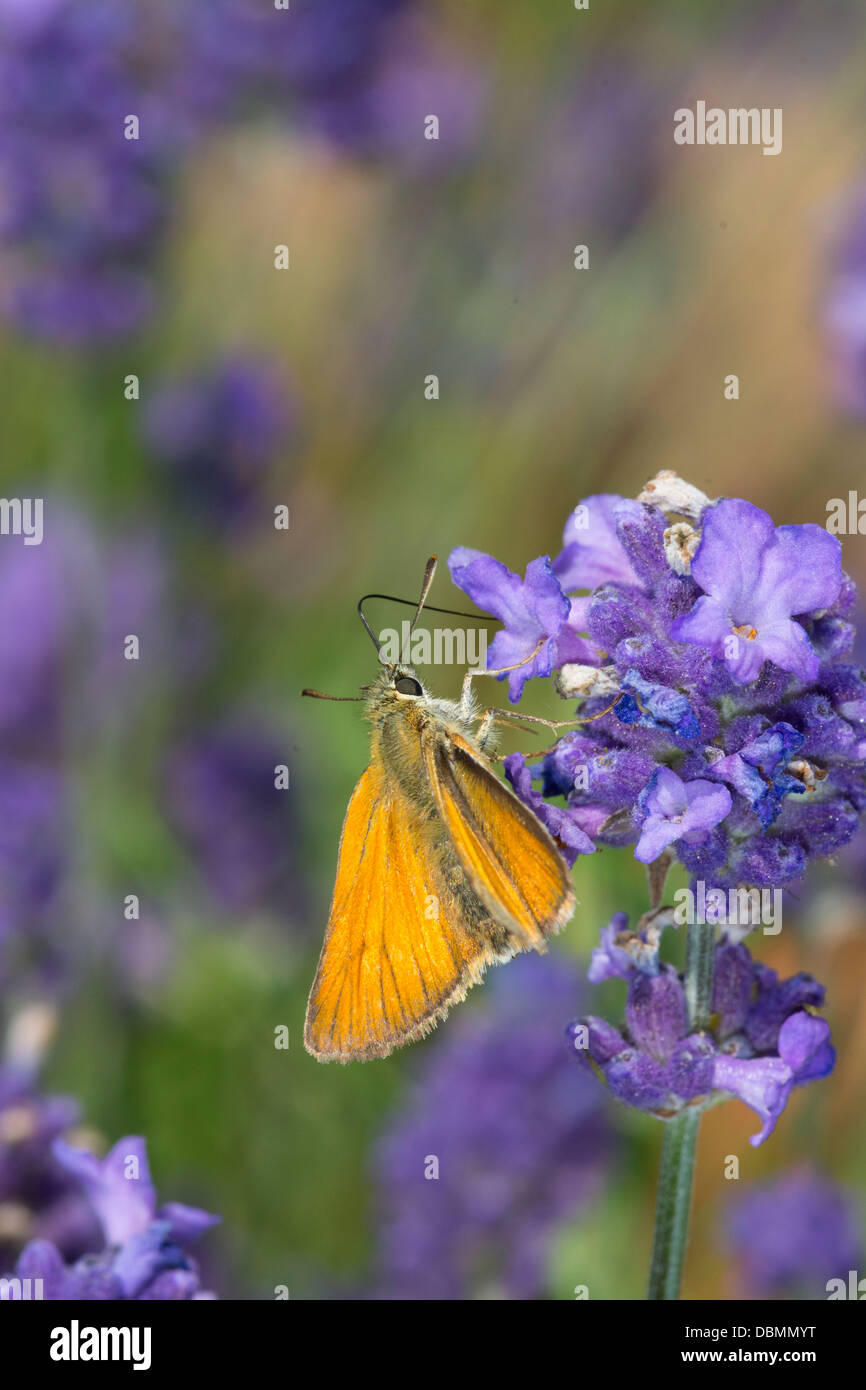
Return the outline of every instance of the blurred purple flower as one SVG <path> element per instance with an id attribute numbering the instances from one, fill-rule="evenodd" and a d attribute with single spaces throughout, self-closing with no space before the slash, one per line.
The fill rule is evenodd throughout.
<path id="1" fill-rule="evenodd" d="M 54 903 L 66 861 L 66 834 L 63 779 L 54 767 L 20 762 L 0 753 L 0 966 L 3 962 L 5 939 L 12 931 L 33 927 Z"/>
<path id="2" fill-rule="evenodd" d="M 401 165 L 426 174 L 438 168 L 449 169 L 470 151 L 479 131 L 487 87 L 486 75 L 479 62 L 443 41 L 440 32 L 410 7 L 405 21 L 394 26 L 386 37 L 380 58 L 362 92 L 350 91 L 342 101 L 338 90 L 326 103 L 328 133 L 354 152 L 400 159 Z M 425 135 L 426 123 L 431 115 L 439 121 L 435 139 Z"/>
<path id="3" fill-rule="evenodd" d="M 375 1169 L 379 1194 L 380 1226 L 376 1297 L 455 1300 L 497 1291 L 515 1299 L 544 1296 L 547 1250 L 558 1224 L 573 1217 L 599 1193 L 611 1155 L 611 1135 L 601 1118 L 591 1084 L 577 1084 L 562 1047 L 560 1030 L 579 993 L 579 972 L 563 957 L 521 958 L 491 983 L 487 1009 L 462 1014 L 430 1049 L 404 1114 L 397 1116 L 379 1148 Z"/>
<path id="4" fill-rule="evenodd" d="M 291 916 L 299 908 L 299 894 L 291 849 L 295 839 L 291 799 L 275 785 L 275 767 L 286 763 L 285 745 L 254 722 L 244 723 L 237 720 L 196 733 L 170 753 L 166 768 L 166 795 L 169 817 L 214 896 L 231 912 L 269 910 L 282 917 Z"/>
<path id="5" fill-rule="evenodd" d="M 0 12 L 0 183 L 4 211 L 0 231 L 7 273 L 3 310 L 23 329 L 69 344 L 122 335 L 136 329 L 149 308 L 150 295 L 136 268 L 150 257 L 163 215 L 161 184 L 165 150 L 154 149 L 147 124 L 140 140 L 124 139 L 124 118 L 134 114 L 144 121 L 147 101 L 135 59 L 145 43 L 142 6 L 118 7 L 103 0 L 64 3 L 36 6 L 24 24 L 18 11 L 7 4 Z"/>
<path id="6" fill-rule="evenodd" d="M 56 1026 L 55 1012 L 44 1005 L 30 1005 L 14 1015 L 9 1027 L 4 1055 L 0 1065 L 0 1269 L 10 1266 L 25 1241 L 35 1238 L 49 1238 L 70 1258 L 77 1258 L 99 1237 L 95 1219 L 76 1184 L 55 1157 L 52 1143 L 80 1122 L 80 1106 L 71 1096 L 41 1094 L 37 1081 L 43 1054 Z"/>
<path id="7" fill-rule="evenodd" d="M 201 117 L 229 116 L 262 100 L 330 133 L 329 114 L 333 101 L 345 107 L 351 97 L 361 100 L 390 24 L 406 9 L 409 0 L 330 0 L 330 4 L 293 5 L 290 12 L 280 12 L 251 0 L 212 0 L 205 11 L 195 0 L 185 0 L 177 9 L 177 42 L 185 60 L 184 85 L 178 89 Z"/>
<path id="8" fill-rule="evenodd" d="M 534 126 L 528 196 L 524 196 L 528 215 L 543 219 L 545 225 L 568 223 L 588 230 L 601 228 L 610 235 L 622 236 L 631 231 L 653 194 L 661 173 L 663 145 L 655 143 L 667 97 L 662 83 L 654 90 L 637 64 L 612 52 L 593 55 L 591 61 L 576 69 L 570 52 L 561 74 L 549 73 L 550 108 L 539 125 Z"/>
<path id="9" fill-rule="evenodd" d="M 221 1218 L 196 1208 L 171 1203 L 157 1210 L 155 1192 L 150 1176 L 144 1139 L 132 1136 L 120 1140 L 102 1161 L 59 1140 L 53 1145 L 58 1162 L 81 1182 L 100 1222 L 106 1247 L 102 1252 L 84 1255 L 68 1268 L 56 1246 L 48 1240 L 34 1240 L 21 1252 L 14 1270 L 18 1278 L 43 1279 L 43 1297 L 47 1300 L 144 1299 L 175 1300 L 211 1298 L 215 1295 L 200 1289 L 198 1267 L 185 1248 Z"/>
<path id="10" fill-rule="evenodd" d="M 227 525 L 241 524 L 253 512 L 258 486 L 268 467 L 276 460 L 292 434 L 294 425 L 294 404 L 281 383 L 276 366 L 250 358 L 229 358 L 203 373 L 160 386 L 146 407 L 145 434 L 151 450 L 166 466 L 186 504 Z"/>
<path id="11" fill-rule="evenodd" d="M 131 334 L 146 322 L 155 300 L 149 279 L 170 211 L 171 184 L 180 163 L 198 141 L 211 137 L 215 123 L 239 116 L 259 101 L 300 123 L 328 130 L 327 110 L 334 101 L 344 110 L 351 91 L 361 99 L 389 24 L 407 0 L 340 0 L 294 7 L 289 14 L 251 0 L 181 0 L 159 4 L 146 0 L 120 5 L 110 0 L 36 0 L 26 8 L 14 0 L 2 0 L 0 7 L 0 241 L 4 286 L 0 310 L 23 330 L 66 345 L 97 343 Z M 139 119 L 138 138 L 127 138 L 124 124 L 130 115 Z"/>
<path id="12" fill-rule="evenodd" d="M 1 311 L 15 325 L 36 336 L 67 346 L 85 345 L 95 340 L 126 337 L 135 331 L 150 313 L 153 295 L 148 281 L 136 272 L 115 268 L 79 268 L 58 271 L 44 265 L 35 271 L 19 271 L 5 290 Z"/>
<path id="13" fill-rule="evenodd" d="M 89 520 L 56 497 L 44 501 L 44 540 L 36 547 L 14 541 L 0 551 L 0 590 L 4 598 L 0 637 L 0 748 L 5 738 L 16 751 L 57 752 L 67 721 L 76 720 L 75 737 L 89 721 L 121 716 L 128 719 L 146 697 L 153 678 L 170 670 L 175 679 L 183 668 L 182 643 L 165 616 L 166 562 L 163 546 L 153 533 L 133 528 L 118 542 L 99 534 Z M 130 633 L 139 636 L 142 658 L 138 663 L 124 660 L 123 641 Z"/>
<path id="14" fill-rule="evenodd" d="M 856 418 L 866 419 L 866 188 L 861 188 L 852 195 L 843 209 L 841 233 L 832 254 L 824 312 L 824 327 L 830 351 L 832 388 L 841 409 Z"/>
<path id="15" fill-rule="evenodd" d="M 866 1254 L 861 1223 L 854 1202 L 841 1187 L 807 1166 L 784 1174 L 762 1185 L 753 1184 L 729 1205 L 724 1216 L 723 1240 L 735 1257 L 745 1280 L 747 1297 L 778 1297 L 826 1298 L 828 1280 L 839 1277 L 847 1283 L 849 1270 L 862 1270 Z"/>

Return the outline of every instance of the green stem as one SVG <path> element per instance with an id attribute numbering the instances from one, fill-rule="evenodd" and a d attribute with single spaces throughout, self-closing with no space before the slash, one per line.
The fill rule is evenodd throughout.
<path id="1" fill-rule="evenodd" d="M 708 1029 L 712 1012 L 712 1005 L 716 936 L 715 926 L 711 924 L 699 924 L 688 927 L 685 974 L 684 981 L 691 1031 L 704 1031 Z"/>
<path id="2" fill-rule="evenodd" d="M 686 1109 L 666 1123 L 663 1138 L 648 1296 L 649 1300 L 676 1300 L 679 1296 L 683 1262 L 687 1243 L 696 1145 L 700 1118 L 699 1111 Z"/>
<path id="3" fill-rule="evenodd" d="M 698 1109 L 687 1108 L 665 1124 L 659 1175 L 655 1224 L 648 1294 L 649 1300 L 676 1300 L 679 1296 L 684 1261 L 688 1240 L 695 1158 L 701 1113 Z M 699 1031 L 708 1027 L 711 1013 L 715 946 L 715 928 L 711 925 L 691 925 L 688 930 L 685 977 L 685 988 L 691 1031 Z"/>

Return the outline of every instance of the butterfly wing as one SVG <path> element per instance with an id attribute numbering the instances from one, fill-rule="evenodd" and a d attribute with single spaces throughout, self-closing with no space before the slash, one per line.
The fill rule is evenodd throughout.
<path id="1" fill-rule="evenodd" d="M 430 829 L 408 800 L 385 783 L 380 772 L 370 766 L 360 778 L 348 808 L 342 834 L 334 896 L 326 935 L 307 1010 L 304 1046 L 320 1060 L 355 1060 L 386 1056 L 395 1047 L 422 1037 L 481 977 L 488 964 L 508 957 L 523 947 L 498 928 L 472 894 L 452 885 L 431 840 Z"/>
<path id="2" fill-rule="evenodd" d="M 546 828 L 482 760 L 468 741 L 449 729 L 446 737 L 433 732 L 425 742 L 425 763 L 436 806 L 450 836 L 454 848 L 474 890 L 494 918 L 519 937 L 527 947 L 544 951 L 546 937 L 564 925 L 573 912 L 575 899 L 567 866 Z"/>

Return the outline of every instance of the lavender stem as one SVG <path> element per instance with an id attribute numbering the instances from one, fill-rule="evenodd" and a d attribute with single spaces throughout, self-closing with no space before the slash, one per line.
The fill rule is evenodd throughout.
<path id="1" fill-rule="evenodd" d="M 688 1240 L 695 1158 L 701 1111 L 687 1108 L 665 1125 L 659 1174 L 655 1224 L 648 1293 L 649 1300 L 676 1300 L 679 1296 L 684 1261 Z M 684 983 L 692 1031 L 706 1029 L 711 1015 L 715 950 L 715 927 L 708 924 L 696 924 L 688 928 Z"/>

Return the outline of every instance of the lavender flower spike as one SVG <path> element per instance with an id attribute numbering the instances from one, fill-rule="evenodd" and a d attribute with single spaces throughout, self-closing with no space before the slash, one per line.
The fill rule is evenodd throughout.
<path id="1" fill-rule="evenodd" d="M 779 982 L 774 972 L 752 959 L 746 947 L 723 939 L 715 949 L 715 983 L 712 998 L 712 1026 L 690 1032 L 684 978 L 658 959 L 658 946 L 626 932 L 624 914 L 617 914 L 601 934 L 601 947 L 594 952 L 590 974 L 595 981 L 621 976 L 629 982 L 624 1025 L 621 1029 L 591 1015 L 569 1026 L 567 1036 L 578 1059 L 603 1079 L 617 1100 L 670 1121 L 688 1107 L 703 1107 L 727 1097 L 739 1098 L 759 1115 L 763 1126 L 750 1142 L 757 1147 L 770 1136 L 795 1087 L 825 1077 L 832 1071 L 836 1057 L 826 1020 L 807 1011 L 823 1003 L 823 986 L 806 974 Z"/>
<path id="2" fill-rule="evenodd" d="M 106 1246 L 101 1252 L 86 1254 L 68 1267 L 59 1249 L 51 1240 L 33 1239 L 21 1252 L 16 1267 L 17 1277 L 42 1279 L 46 1300 L 193 1300 L 214 1298 L 214 1294 L 200 1288 L 198 1267 L 185 1248 L 221 1218 L 199 1209 L 173 1203 L 156 1210 L 156 1195 L 147 1160 L 145 1141 L 141 1137 L 129 1136 L 120 1140 L 103 1160 L 58 1140 L 53 1147 L 58 1163 L 80 1181 L 100 1223 Z"/>

